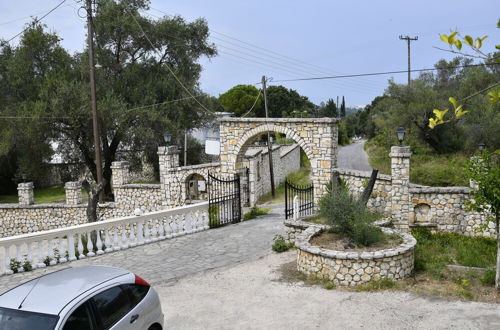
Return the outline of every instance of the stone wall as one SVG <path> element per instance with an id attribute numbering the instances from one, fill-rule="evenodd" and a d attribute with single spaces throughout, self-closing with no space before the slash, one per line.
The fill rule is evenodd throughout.
<path id="1" fill-rule="evenodd" d="M 367 204 L 368 207 L 373 210 L 386 216 L 391 215 L 391 200 L 390 195 L 392 184 L 390 175 L 378 174 L 374 189 Z M 336 171 L 339 172 L 340 176 L 346 183 L 349 189 L 352 194 L 359 197 L 361 195 L 369 181 L 371 174 L 371 172 L 353 170 L 347 169 L 337 168 Z"/>
<path id="2" fill-rule="evenodd" d="M 249 183 L 250 199 L 249 204 L 253 206 L 260 197 L 271 191 L 271 184 L 269 167 L 268 147 L 262 148 L 253 148 L 247 152 L 245 161 L 242 166 L 249 167 Z M 276 188 L 281 183 L 285 181 L 286 177 L 291 173 L 300 169 L 300 149 L 299 145 L 295 144 L 290 146 L 273 145 L 272 156 L 274 175 L 274 183 Z"/>
<path id="3" fill-rule="evenodd" d="M 370 252 L 351 252 L 330 250 L 311 245 L 310 242 L 311 238 L 325 230 L 325 226 L 312 224 L 305 224 L 307 228 L 296 236 L 295 243 L 297 250 L 297 266 L 298 270 L 308 275 L 323 279 L 327 279 L 331 281 L 336 285 L 347 286 L 356 286 L 371 281 L 375 281 L 385 278 L 393 280 L 398 280 L 409 276 L 413 270 L 414 264 L 414 250 L 416 245 L 416 241 L 411 235 L 404 233 L 399 233 L 403 239 L 403 243 L 393 248 Z M 382 228 L 383 231 L 388 234 L 396 232 L 387 228 Z"/>

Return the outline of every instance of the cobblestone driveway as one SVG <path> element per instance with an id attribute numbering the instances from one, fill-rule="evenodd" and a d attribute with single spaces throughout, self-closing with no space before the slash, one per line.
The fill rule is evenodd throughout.
<path id="1" fill-rule="evenodd" d="M 185 276 L 211 269 L 229 265 L 268 253 L 272 244 L 272 239 L 275 234 L 284 232 L 283 221 L 284 205 L 277 204 L 269 214 L 256 219 L 176 238 L 148 244 L 91 258 L 44 268 L 29 272 L 0 277 L 0 293 L 17 285 L 40 275 L 65 268 L 91 264 L 115 266 L 127 269 L 139 275 L 152 284 L 158 284 Z"/>

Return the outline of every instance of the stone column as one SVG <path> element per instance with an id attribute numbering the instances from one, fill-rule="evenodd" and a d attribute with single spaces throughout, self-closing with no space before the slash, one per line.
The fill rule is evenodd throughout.
<path id="1" fill-rule="evenodd" d="M 77 205 L 82 203 L 81 183 L 77 181 L 73 181 L 69 182 L 66 182 L 64 188 L 65 188 L 66 198 L 66 205 Z"/>
<path id="2" fill-rule="evenodd" d="M 24 183 L 19 183 L 18 186 L 18 199 L 19 205 L 30 205 L 34 204 L 34 196 L 33 189 L 34 187 L 33 182 L 26 182 Z"/>
<path id="3" fill-rule="evenodd" d="M 409 192 L 410 176 L 410 162 L 411 152 L 409 146 L 393 146 L 389 155 L 391 158 L 391 174 L 392 184 L 390 196 L 391 196 L 391 217 L 395 228 L 404 231 L 409 231 L 409 218 L 410 196 Z"/>
<path id="4" fill-rule="evenodd" d="M 124 185 L 129 183 L 129 162 L 125 161 L 114 161 L 116 162 L 112 162 L 112 167 L 111 165 L 112 173 L 112 187 Z"/>
<path id="5" fill-rule="evenodd" d="M 166 146 L 164 147 L 159 147 L 157 153 L 159 157 L 159 167 L 160 185 L 161 189 L 164 193 L 165 199 L 163 204 L 171 207 L 175 206 L 175 201 L 180 197 L 176 194 L 180 194 L 181 188 L 179 185 L 183 183 L 176 182 L 172 180 L 172 176 L 168 171 L 173 168 L 179 167 L 179 151 L 177 146 Z"/>

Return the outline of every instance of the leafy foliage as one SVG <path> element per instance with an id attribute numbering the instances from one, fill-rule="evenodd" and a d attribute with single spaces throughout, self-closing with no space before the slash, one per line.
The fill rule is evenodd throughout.
<path id="1" fill-rule="evenodd" d="M 223 94 L 219 95 L 219 100 L 224 107 L 226 111 L 230 111 L 236 116 L 242 116 L 246 114 L 252 107 L 255 103 L 254 109 L 259 108 L 262 102 L 262 97 L 257 98 L 260 92 L 255 86 L 251 85 L 238 85 L 233 87 Z M 252 112 L 248 113 L 248 116 L 253 117 L 255 113 L 255 109 Z"/>
<path id="2" fill-rule="evenodd" d="M 273 237 L 273 241 L 272 250 L 279 253 L 282 252 L 284 252 L 293 247 L 295 245 L 292 243 L 287 243 L 285 239 L 282 235 L 281 235 L 278 234 Z"/>
<path id="3" fill-rule="evenodd" d="M 249 212 L 244 213 L 244 220 L 250 220 L 255 218 L 259 216 L 267 214 L 271 209 L 272 208 L 260 208 L 256 206 L 252 206 L 254 207 L 251 207 Z"/>
<path id="4" fill-rule="evenodd" d="M 341 186 L 340 189 L 336 188 L 329 190 L 327 194 L 319 201 L 319 215 L 325 218 L 327 223 L 330 227 L 332 232 L 338 233 L 347 237 L 357 244 L 363 246 L 369 246 L 384 240 L 385 236 L 380 228 L 374 226 L 373 223 L 378 217 L 378 215 L 369 211 L 363 203 L 361 203 L 353 196 L 349 192 L 345 187 Z"/>

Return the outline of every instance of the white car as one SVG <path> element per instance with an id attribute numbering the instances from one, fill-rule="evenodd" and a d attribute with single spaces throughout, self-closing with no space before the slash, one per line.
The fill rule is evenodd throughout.
<path id="1" fill-rule="evenodd" d="M 104 266 L 83 266 L 61 270 L 37 278 L 22 284 L 0 295 L 0 330 L 51 330 L 55 329 L 74 330 L 134 329 L 157 330 L 163 329 L 163 315 L 158 294 L 146 281 L 130 272 L 122 269 Z"/>

